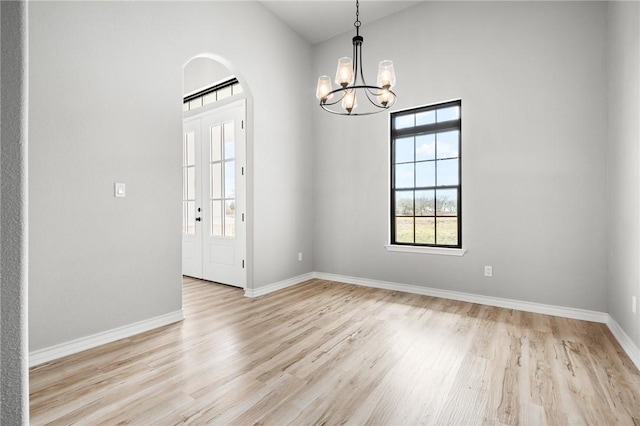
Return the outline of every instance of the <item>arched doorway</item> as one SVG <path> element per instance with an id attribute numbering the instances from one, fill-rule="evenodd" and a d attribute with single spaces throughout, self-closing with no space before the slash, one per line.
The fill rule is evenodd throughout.
<path id="1" fill-rule="evenodd" d="M 183 131 L 182 151 L 183 163 L 182 177 L 183 181 L 182 266 L 185 275 L 244 288 L 247 282 L 247 160 L 246 150 L 247 132 L 246 95 L 242 85 L 232 71 L 219 61 L 210 57 L 198 56 L 184 66 Z"/>

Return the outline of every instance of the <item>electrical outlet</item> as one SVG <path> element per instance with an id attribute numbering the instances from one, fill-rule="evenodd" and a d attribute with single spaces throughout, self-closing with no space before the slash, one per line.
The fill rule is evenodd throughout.
<path id="1" fill-rule="evenodd" d="M 492 266 L 484 266 L 484 276 L 487 277 L 492 277 Z"/>
<path id="2" fill-rule="evenodd" d="M 302 257 L 303 253 L 301 252 L 299 252 L 298 255 L 298 261 L 302 261 Z"/>
<path id="3" fill-rule="evenodd" d="M 636 314 L 637 310 L 637 300 L 636 296 L 632 296 L 632 313 Z"/>

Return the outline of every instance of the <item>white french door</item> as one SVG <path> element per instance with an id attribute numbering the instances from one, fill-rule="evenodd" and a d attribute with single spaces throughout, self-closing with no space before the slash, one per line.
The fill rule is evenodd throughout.
<path id="1" fill-rule="evenodd" d="M 183 274 L 194 277 L 244 288 L 246 282 L 245 265 L 246 240 L 245 211 L 245 138 L 244 121 L 245 111 L 244 100 L 219 109 L 184 120 L 183 129 Z"/>

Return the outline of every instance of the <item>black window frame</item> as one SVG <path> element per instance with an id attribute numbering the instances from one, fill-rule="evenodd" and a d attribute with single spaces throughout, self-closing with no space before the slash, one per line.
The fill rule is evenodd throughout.
<path id="1" fill-rule="evenodd" d="M 392 112 L 390 114 L 390 183 L 389 187 L 390 205 L 390 244 L 399 246 L 462 249 L 462 99 L 455 100 Z M 397 139 L 409 136 L 418 136 L 443 132 L 458 130 L 458 185 L 444 185 L 438 186 L 437 177 L 437 162 L 444 159 L 437 159 L 437 153 L 434 159 L 436 181 L 433 186 L 421 187 L 416 187 L 415 165 L 414 169 L 414 186 L 409 188 L 396 188 L 396 166 L 395 158 L 396 154 L 395 143 Z M 413 215 L 403 217 L 413 217 L 413 243 L 396 241 L 396 191 L 438 190 L 439 189 L 457 189 L 457 216 L 446 216 L 450 217 L 457 217 L 457 244 L 438 244 L 437 237 L 437 213 L 435 208 L 432 216 L 416 215 L 415 204 L 416 197 L 414 192 L 413 200 L 414 206 Z M 398 129 L 396 127 L 396 118 L 431 111 L 440 110 L 458 105 L 459 114 L 457 119 L 420 125 L 415 125 Z M 416 243 L 416 217 L 434 217 L 434 243 Z M 414 150 L 414 160 L 404 164 L 417 163 Z"/>

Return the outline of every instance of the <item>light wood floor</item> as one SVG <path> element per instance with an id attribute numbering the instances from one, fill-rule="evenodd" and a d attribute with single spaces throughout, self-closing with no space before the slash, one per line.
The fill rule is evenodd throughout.
<path id="1" fill-rule="evenodd" d="M 103 424 L 170 425 L 179 423 L 332 425 L 341 423 L 387 425 L 416 424 L 590 424 L 640 424 L 640 374 L 604 325 L 428 297 L 315 280 L 258 298 L 245 298 L 241 290 L 192 279 L 184 279 L 185 321 L 33 368 L 31 372 L 31 424 Z"/>

